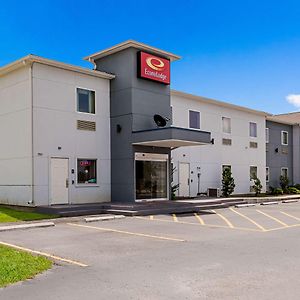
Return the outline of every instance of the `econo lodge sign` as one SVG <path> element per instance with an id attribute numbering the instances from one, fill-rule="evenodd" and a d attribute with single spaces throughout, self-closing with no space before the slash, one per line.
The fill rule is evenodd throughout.
<path id="1" fill-rule="evenodd" d="M 142 51 L 138 53 L 138 77 L 155 81 L 166 84 L 170 84 L 170 61 L 167 59 L 152 55 L 148 53 Z"/>

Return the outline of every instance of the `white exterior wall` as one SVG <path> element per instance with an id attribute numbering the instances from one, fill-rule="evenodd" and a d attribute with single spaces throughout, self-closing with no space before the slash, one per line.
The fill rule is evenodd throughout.
<path id="1" fill-rule="evenodd" d="M 200 167 L 200 192 L 206 192 L 208 187 L 215 188 L 221 188 L 222 170 L 222 165 L 230 165 L 236 185 L 234 194 L 250 193 L 250 166 L 258 166 L 258 177 L 262 182 L 264 192 L 266 187 L 265 176 L 266 157 L 265 146 L 265 117 L 261 115 L 225 107 L 214 104 L 210 104 L 187 98 L 171 95 L 171 102 L 173 114 L 173 125 L 179 127 L 189 127 L 189 110 L 200 111 L 200 130 L 211 132 L 211 136 L 214 140 L 214 145 L 208 145 L 189 147 L 183 147 L 172 151 L 172 159 L 176 170 L 173 177 L 176 184 L 178 181 L 178 170 L 179 162 L 190 162 L 190 196 L 196 196 L 198 191 L 198 179 L 197 174 Z M 222 117 L 226 117 L 231 118 L 231 134 L 222 133 Z M 249 136 L 249 122 L 253 122 L 257 123 L 257 138 L 253 138 Z M 222 145 L 222 138 L 228 138 L 232 139 L 232 145 L 228 146 Z M 249 147 L 250 140 L 258 143 L 258 148 L 254 149 Z"/>
<path id="2" fill-rule="evenodd" d="M 32 195 L 32 166 L 31 162 L 32 150 L 31 125 L 31 108 L 30 67 L 25 67 L 11 72 L 0 78 L 0 170 L 0 203 L 20 205 L 26 205 L 30 202 Z"/>
<path id="3" fill-rule="evenodd" d="M 34 99 L 33 106 L 34 146 L 33 150 L 34 156 L 34 205 L 49 205 L 49 176 L 50 158 L 54 157 L 69 158 L 69 204 L 104 202 L 110 201 L 111 190 L 110 183 L 111 179 L 110 164 L 110 111 L 109 80 L 69 71 L 36 63 L 33 63 L 33 91 Z M 97 159 L 97 178 L 98 184 L 94 186 L 77 185 L 77 173 L 76 166 L 77 158 L 92 159 Z M 82 113 L 78 113 L 76 105 L 76 88 L 79 87 L 95 91 L 96 111 L 95 115 Z M 96 132 L 77 130 L 77 120 L 96 121 Z M 73 179 L 76 184 L 71 184 Z M 75 173 L 70 172 L 73 168 Z M 61 150 L 57 149 L 61 146 Z"/>

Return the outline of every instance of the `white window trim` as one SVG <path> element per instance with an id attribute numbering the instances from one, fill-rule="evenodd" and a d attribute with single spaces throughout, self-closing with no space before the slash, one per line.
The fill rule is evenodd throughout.
<path id="1" fill-rule="evenodd" d="M 221 125 L 222 128 L 221 129 L 223 134 L 227 135 L 231 135 L 232 133 L 232 118 L 226 116 L 222 116 L 221 119 L 222 124 Z M 223 124 L 223 118 L 229 119 L 230 121 L 230 131 L 229 133 L 224 131 Z"/>
<path id="2" fill-rule="evenodd" d="M 266 135 L 265 140 L 266 138 L 266 143 L 269 143 L 269 128 L 266 128 L 266 132 L 265 133 Z"/>
<path id="3" fill-rule="evenodd" d="M 287 178 L 288 176 L 288 168 L 287 167 L 283 167 L 282 166 L 280 175 L 283 176 L 282 172 L 283 170 L 287 170 Z"/>
<path id="4" fill-rule="evenodd" d="M 268 167 L 266 167 L 266 176 L 268 173 L 268 179 L 267 181 L 267 175 L 266 177 L 266 182 L 268 183 L 270 180 L 270 168 Z M 268 169 L 268 172 L 267 171 Z"/>
<path id="5" fill-rule="evenodd" d="M 252 138 L 257 138 L 258 136 L 258 129 L 257 122 L 254 122 L 250 121 L 249 124 L 249 137 Z M 256 136 L 251 136 L 251 124 L 256 124 Z"/>
<path id="6" fill-rule="evenodd" d="M 289 141 L 288 132 L 289 131 L 281 131 L 281 145 L 287 146 Z M 287 135 L 287 143 L 284 143 L 283 138 L 285 132 Z"/>
<path id="7" fill-rule="evenodd" d="M 97 94 L 95 89 L 93 89 L 85 87 L 80 86 L 76 86 L 75 89 L 75 111 L 76 113 L 85 115 L 94 116 L 97 114 L 97 105 L 96 96 Z M 77 89 L 81 89 L 94 92 L 95 96 L 95 113 L 91 113 L 83 112 L 78 111 L 78 102 L 77 102 L 78 100 Z"/>
<path id="8" fill-rule="evenodd" d="M 201 112 L 197 110 L 191 109 L 189 109 L 188 112 L 188 128 L 191 129 L 197 130 L 201 130 L 202 126 L 201 125 L 201 120 L 202 120 L 201 116 Z M 198 112 L 199 114 L 199 128 L 194 128 L 190 127 L 190 112 Z"/>
<path id="9" fill-rule="evenodd" d="M 97 158 L 88 158 L 76 157 L 75 166 L 75 177 L 76 175 L 75 182 L 76 182 L 75 187 L 99 187 L 99 183 L 98 176 L 99 175 L 98 168 L 98 163 L 99 159 Z M 78 183 L 78 160 L 95 160 L 96 162 L 96 170 L 97 182 L 95 183 Z"/>

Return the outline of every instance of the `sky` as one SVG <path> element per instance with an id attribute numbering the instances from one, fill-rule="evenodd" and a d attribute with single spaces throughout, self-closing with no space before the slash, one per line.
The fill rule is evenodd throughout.
<path id="1" fill-rule="evenodd" d="M 12 0 L 0 2 L 0 67 L 29 53 L 52 59 L 85 67 L 92 67 L 89 63 L 82 60 L 83 57 L 129 39 L 133 39 L 179 55 L 183 58 L 171 64 L 171 88 L 276 114 L 300 110 L 300 1 L 239 0 L 157 1 L 106 1 L 97 0 L 74 1 L 59 0 L 21 1 Z"/>

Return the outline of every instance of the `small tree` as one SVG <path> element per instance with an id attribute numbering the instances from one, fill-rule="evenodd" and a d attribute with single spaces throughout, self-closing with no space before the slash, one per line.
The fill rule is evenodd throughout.
<path id="1" fill-rule="evenodd" d="M 285 192 L 286 194 L 287 190 L 287 189 L 289 185 L 289 178 L 287 176 L 283 175 L 281 175 L 280 178 L 280 185 L 284 193 Z"/>
<path id="2" fill-rule="evenodd" d="M 234 191 L 235 186 L 234 179 L 232 176 L 232 174 L 230 168 L 224 168 L 223 172 L 222 173 L 222 193 L 224 197 L 229 197 Z"/>
<path id="3" fill-rule="evenodd" d="M 252 187 L 255 192 L 255 195 L 257 196 L 261 193 L 262 187 L 262 185 L 260 180 L 255 174 L 253 178 L 254 184 Z"/>
<path id="4" fill-rule="evenodd" d="M 177 192 L 179 188 L 179 184 L 174 184 L 173 180 L 174 176 L 173 177 L 175 170 L 176 172 L 176 167 L 172 167 L 171 172 L 171 199 L 174 200 L 175 200 L 176 196 L 176 192 Z"/>

